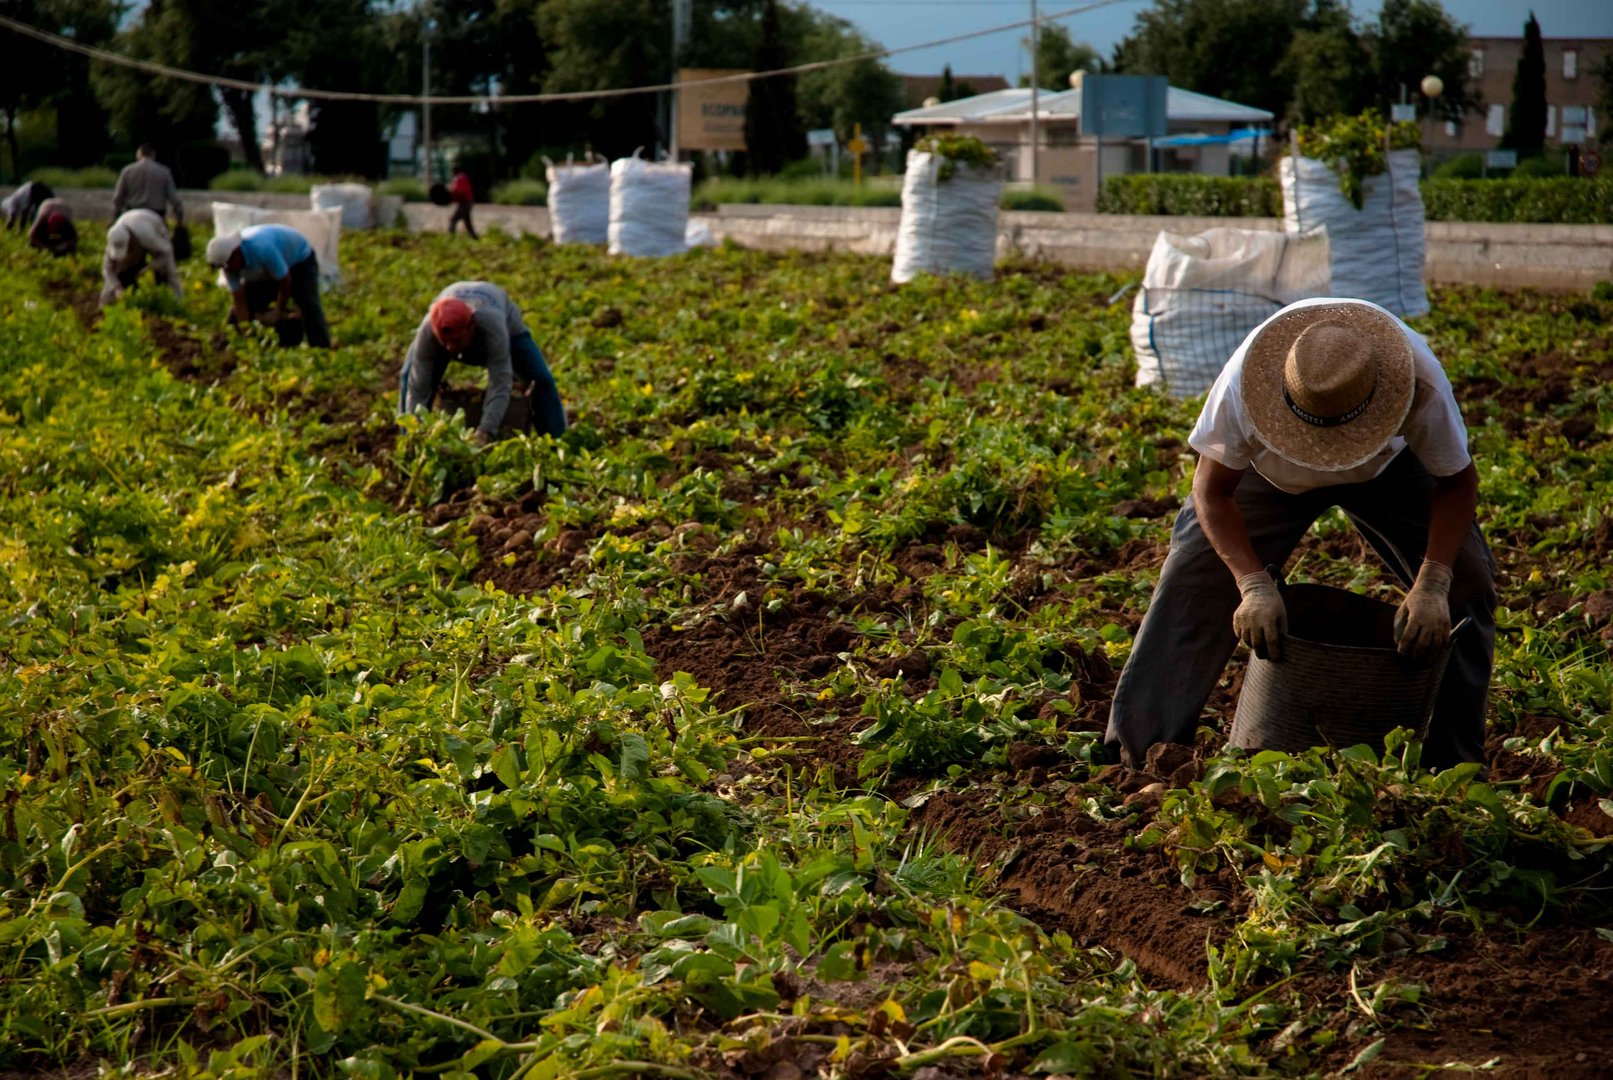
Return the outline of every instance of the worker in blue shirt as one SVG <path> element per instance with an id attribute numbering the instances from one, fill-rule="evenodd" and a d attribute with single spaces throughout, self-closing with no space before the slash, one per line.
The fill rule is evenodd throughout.
<path id="1" fill-rule="evenodd" d="M 231 322 L 253 318 L 272 326 L 285 316 L 288 300 L 294 300 L 303 323 L 308 343 L 315 347 L 332 347 L 319 296 L 317 259 L 307 239 L 295 229 L 277 223 L 249 226 L 239 232 L 217 236 L 209 242 L 206 253 L 209 264 L 223 270 L 232 295 Z M 252 286 L 277 286 L 271 311 L 260 291 Z"/>

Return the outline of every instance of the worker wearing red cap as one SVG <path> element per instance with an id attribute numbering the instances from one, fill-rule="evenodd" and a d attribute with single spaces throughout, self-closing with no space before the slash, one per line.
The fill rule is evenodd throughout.
<path id="1" fill-rule="evenodd" d="M 75 253 L 78 245 L 78 236 L 73 222 L 71 209 L 65 200 L 58 198 L 51 198 L 42 203 L 28 237 L 30 246 L 47 250 L 57 257 Z"/>
<path id="2" fill-rule="evenodd" d="M 521 312 L 503 289 L 484 281 L 462 281 L 448 286 L 435 298 L 407 354 L 400 377 L 399 411 L 405 415 L 432 404 L 450 362 L 455 360 L 487 368 L 488 379 L 476 441 L 485 443 L 497 435 L 508 405 L 514 377 L 528 382 L 532 420 L 539 432 L 557 436 L 565 430 L 566 418 L 555 382 L 541 351 L 525 326 Z"/>

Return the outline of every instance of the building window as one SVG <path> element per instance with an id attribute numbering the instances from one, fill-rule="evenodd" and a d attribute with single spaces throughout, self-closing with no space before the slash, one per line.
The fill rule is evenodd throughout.
<path id="1" fill-rule="evenodd" d="M 1499 137 L 1504 134 L 1505 126 L 1505 106 L 1498 104 L 1491 104 L 1488 108 L 1485 127 L 1486 134 L 1490 136 Z"/>
<path id="2" fill-rule="evenodd" d="M 1450 120 L 1444 122 L 1445 134 L 1449 137 L 1459 137 L 1459 128 L 1457 122 Z"/>
<path id="3" fill-rule="evenodd" d="M 1483 77 L 1484 71 L 1484 51 L 1480 49 L 1475 49 L 1470 51 L 1468 73 L 1471 78 L 1478 79 Z"/>
<path id="4" fill-rule="evenodd" d="M 1563 77 L 1570 80 L 1577 78 L 1577 49 L 1566 49 L 1563 53 L 1563 63 L 1562 67 Z"/>
<path id="5" fill-rule="evenodd" d="M 1548 137 L 1555 137 L 1557 132 L 1557 111 L 1556 107 L 1549 104 L 1546 107 L 1546 124 L 1545 135 Z"/>

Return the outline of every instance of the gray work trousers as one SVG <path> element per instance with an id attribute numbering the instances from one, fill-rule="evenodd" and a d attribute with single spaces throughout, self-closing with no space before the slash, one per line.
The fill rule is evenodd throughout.
<path id="1" fill-rule="evenodd" d="M 1134 767 L 1142 765 L 1149 746 L 1163 742 L 1192 744 L 1203 708 L 1237 643 L 1231 620 L 1241 600 L 1234 578 L 1202 532 L 1191 496 L 1178 514 L 1160 578 L 1115 692 L 1105 740 L 1109 754 Z M 1261 563 L 1281 569 L 1316 518 L 1337 505 L 1408 588 L 1424 557 L 1433 478 L 1411 451 L 1405 450 L 1374 480 L 1292 494 L 1277 488 L 1252 469 L 1245 473 L 1234 495 Z M 1424 742 L 1423 763 L 1435 768 L 1484 759 L 1484 718 L 1494 650 L 1495 564 L 1476 522 L 1455 561 L 1450 596 L 1453 622 L 1473 620 L 1455 642 Z"/>

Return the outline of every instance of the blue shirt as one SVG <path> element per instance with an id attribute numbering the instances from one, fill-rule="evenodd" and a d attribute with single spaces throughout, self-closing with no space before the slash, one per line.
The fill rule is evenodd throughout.
<path id="1" fill-rule="evenodd" d="M 288 276 L 291 267 L 313 256 L 313 249 L 301 233 L 291 227 L 277 224 L 261 224 L 247 227 L 241 231 L 241 252 L 244 264 L 239 274 L 226 270 L 226 279 L 231 290 L 238 291 L 245 281 L 280 281 Z"/>

